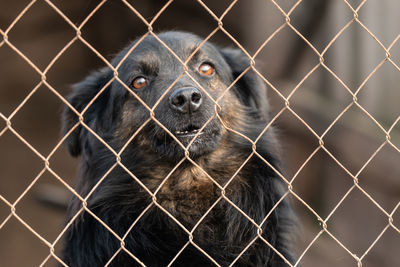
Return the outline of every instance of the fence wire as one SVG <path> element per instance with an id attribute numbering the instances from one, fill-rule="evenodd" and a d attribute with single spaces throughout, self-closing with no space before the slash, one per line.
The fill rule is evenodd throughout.
<path id="1" fill-rule="evenodd" d="M 388 229 L 392 227 L 400 236 L 400 229 L 393 223 L 393 214 L 399 209 L 400 201 L 393 210 L 385 210 L 359 183 L 359 176 L 367 166 L 385 146 L 390 146 L 400 154 L 400 149 L 391 140 L 391 132 L 400 119 L 399 115 L 387 131 L 358 101 L 358 95 L 363 90 L 364 86 L 384 64 L 390 64 L 400 73 L 400 67 L 391 58 L 391 49 L 400 39 L 399 34 L 387 48 L 376 36 L 359 18 L 359 13 L 367 1 L 363 1 L 355 8 L 346 0 L 342 0 L 354 16 L 344 27 L 340 29 L 328 44 L 322 51 L 318 51 L 309 40 L 302 35 L 291 22 L 291 16 L 295 9 L 301 4 L 301 0 L 297 1 L 287 13 L 275 0 L 269 0 L 281 13 L 284 21 L 262 44 L 254 54 L 249 53 L 229 32 L 224 26 L 223 19 L 239 0 L 232 1 L 221 16 L 217 16 L 203 1 L 197 0 L 199 7 L 207 11 L 218 24 L 191 55 L 184 61 L 177 56 L 157 35 L 153 30 L 153 25 L 164 11 L 170 6 L 173 0 L 169 0 L 150 21 L 143 17 L 139 11 L 126 0 L 122 0 L 125 6 L 147 26 L 147 32 L 130 50 L 117 66 L 115 67 L 82 36 L 81 32 L 83 28 L 99 9 L 105 4 L 106 0 L 101 1 L 79 25 L 75 25 L 51 0 L 44 1 L 66 21 L 76 34 L 59 52 L 44 69 L 40 69 L 19 49 L 10 41 L 8 37 L 13 28 L 38 0 L 32 0 L 19 14 L 6 30 L 0 29 L 3 39 L 0 43 L 0 47 L 7 46 L 14 51 L 40 75 L 41 79 L 13 112 L 8 117 L 0 112 L 0 118 L 7 124 L 0 132 L 0 137 L 8 131 L 12 133 L 28 147 L 43 163 L 43 168 L 15 201 L 11 202 L 0 194 L 0 200 L 10 208 L 10 213 L 0 224 L 0 231 L 13 216 L 49 248 L 49 255 L 42 261 L 41 266 L 53 258 L 61 264 L 67 266 L 55 252 L 55 246 L 74 221 L 81 213 L 86 212 L 92 216 L 120 241 L 120 247 L 110 259 L 105 266 L 109 265 L 120 252 L 124 251 L 141 265 L 145 266 L 133 251 L 129 251 L 125 246 L 125 239 L 135 225 L 151 207 L 156 206 L 166 214 L 185 231 L 188 237 L 187 242 L 172 260 L 168 266 L 172 265 L 187 246 L 192 245 L 213 262 L 217 266 L 221 265 L 214 259 L 194 241 L 193 234 L 195 230 L 218 202 L 225 200 L 236 209 L 258 229 L 258 234 L 243 250 L 231 264 L 231 267 L 256 240 L 261 240 L 285 261 L 288 266 L 298 266 L 302 259 L 324 232 L 348 253 L 358 265 L 362 266 L 363 260 Z M 207 125 L 210 121 L 216 117 L 226 130 L 242 137 L 252 144 L 253 151 L 223 187 L 191 158 L 188 148 L 194 140 L 185 148 L 170 131 L 155 118 L 154 110 L 168 92 L 183 75 L 187 75 L 205 94 L 206 92 L 188 71 L 187 64 L 196 52 L 217 32 L 222 32 L 248 57 L 250 65 L 216 100 L 207 95 L 214 103 L 215 113 L 200 130 L 196 137 Z M 233 129 L 227 127 L 219 114 L 220 107 L 219 102 L 224 96 L 243 75 L 252 69 L 285 103 L 284 107 L 280 110 L 254 141 Z M 153 107 L 147 106 L 118 76 L 118 69 L 126 58 L 146 36 L 152 35 L 163 46 L 183 65 L 184 71 L 167 89 Z M 115 163 L 104 175 L 92 189 L 86 197 L 81 196 L 50 166 L 50 159 L 65 140 L 79 125 L 87 130 L 115 155 Z M 49 71 L 65 52 L 76 42 L 80 42 L 88 48 L 114 72 L 114 76 L 98 93 L 85 108 L 82 112 L 78 112 L 47 80 L 46 76 Z M 84 122 L 85 113 L 93 103 L 113 81 L 117 81 L 149 111 L 149 118 L 131 137 L 120 151 L 116 151 L 111 147 L 94 131 Z M 78 116 L 79 120 L 57 144 L 48 155 L 42 154 L 22 136 L 18 132 L 13 126 L 13 118 L 30 99 L 41 86 L 46 87 Z M 32 188 L 47 170 L 82 202 L 82 207 L 61 231 L 55 240 L 48 240 L 42 236 L 22 218 L 18 214 L 16 206 Z M 147 124 L 152 121 L 162 128 L 185 150 L 185 155 L 163 180 L 157 189 L 153 192 L 149 189 L 132 173 L 121 163 L 121 155 L 128 145 L 143 128 Z M 213 183 L 220 189 L 221 195 L 196 224 L 192 229 L 188 229 L 176 218 L 160 205 L 157 199 L 157 193 L 173 173 L 186 159 L 204 172 Z M 87 200 L 113 169 L 118 166 L 122 168 L 151 196 L 152 201 L 132 224 L 124 235 L 120 236 L 87 207 Z M 267 44 L 286 28 L 290 29 L 306 43 L 318 57 L 319 61 L 301 80 L 286 98 L 255 66 L 255 59 Z M 260 224 L 257 223 L 226 196 L 225 189 L 230 184 L 237 174 L 253 156 L 259 157 L 263 162 L 274 170 L 287 186 L 286 192 Z M 319 144 L 291 178 L 278 171 L 256 151 L 258 140 L 279 117 L 285 111 L 289 112 L 311 132 Z M 291 196 L 300 201 L 315 217 L 320 223 L 320 230 L 299 256 L 296 263 L 292 264 L 262 236 L 262 226 L 272 212 L 284 198 Z M 352 98 L 352 102 L 338 115 L 322 134 L 318 135 L 308 123 L 292 109 L 291 100 L 293 95 L 299 88 L 316 70 L 322 68 L 327 70 L 335 80 L 339 82 Z M 357 172 L 351 172 L 337 159 L 325 145 L 324 138 L 336 123 L 352 107 L 356 107 L 372 121 L 381 131 L 386 140 L 375 151 Z M 328 50 L 343 33 L 353 24 L 362 28 L 381 48 L 385 55 L 380 62 L 353 93 L 334 71 L 325 64 L 324 56 Z M 323 151 L 342 169 L 354 183 L 325 218 L 321 217 L 309 204 L 293 191 L 293 183 L 299 174 L 315 155 L 318 151 Z M 387 224 L 376 238 L 362 254 L 357 255 L 342 243 L 329 229 L 329 220 L 346 199 L 351 192 L 357 190 L 367 197 L 382 213 L 387 219 Z"/>

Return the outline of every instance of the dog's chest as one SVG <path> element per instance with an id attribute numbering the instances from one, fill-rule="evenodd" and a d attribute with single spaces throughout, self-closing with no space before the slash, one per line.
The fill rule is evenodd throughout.
<path id="1" fill-rule="evenodd" d="M 167 168 L 159 167 L 149 172 L 151 176 L 147 183 L 153 192 L 157 191 L 156 196 L 157 201 L 161 206 L 182 223 L 193 226 L 205 213 L 212 214 L 212 217 L 218 216 L 223 216 L 219 210 L 221 205 L 225 202 L 221 196 L 223 191 L 228 196 L 233 193 L 243 179 L 243 173 L 239 172 L 233 179 L 231 184 L 224 190 L 222 189 L 228 180 L 233 176 L 234 170 L 229 171 L 225 168 L 218 168 L 218 170 L 203 168 L 194 165 L 186 168 L 178 168 L 174 171 L 167 171 Z"/>

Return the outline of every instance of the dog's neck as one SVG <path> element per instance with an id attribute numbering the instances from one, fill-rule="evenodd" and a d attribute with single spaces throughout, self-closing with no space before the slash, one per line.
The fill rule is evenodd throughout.
<path id="1" fill-rule="evenodd" d="M 247 187 L 246 182 L 250 175 L 252 163 L 246 161 L 252 152 L 246 154 L 238 153 L 232 140 L 222 139 L 218 149 L 204 156 L 191 160 L 186 159 L 177 166 L 166 161 L 157 163 L 157 168 L 148 167 L 143 169 L 143 177 L 147 177 L 143 182 L 152 192 L 156 192 L 157 201 L 174 216 L 177 216 L 178 220 L 193 225 L 220 197 L 222 193 L 228 195 L 235 191 L 240 191 L 242 187 Z"/>

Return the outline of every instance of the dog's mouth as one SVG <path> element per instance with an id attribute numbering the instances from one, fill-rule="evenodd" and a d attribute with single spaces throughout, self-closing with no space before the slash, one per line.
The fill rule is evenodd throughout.
<path id="1" fill-rule="evenodd" d="M 197 134 L 201 135 L 205 132 L 199 132 L 200 129 L 201 128 L 193 125 L 190 125 L 181 130 L 177 130 L 175 131 L 175 135 L 179 138 L 191 138 L 195 136 Z"/>
<path id="2" fill-rule="evenodd" d="M 221 138 L 220 129 L 217 124 L 212 122 L 204 128 L 200 121 L 199 124 L 191 122 L 190 123 L 181 125 L 170 130 L 176 138 L 167 137 L 169 136 L 163 131 L 159 131 L 160 135 L 155 140 L 156 151 L 161 154 L 165 154 L 173 158 L 180 158 L 185 150 L 184 147 L 187 147 L 187 151 L 190 152 L 190 156 L 193 157 L 200 156 L 216 149 Z"/>

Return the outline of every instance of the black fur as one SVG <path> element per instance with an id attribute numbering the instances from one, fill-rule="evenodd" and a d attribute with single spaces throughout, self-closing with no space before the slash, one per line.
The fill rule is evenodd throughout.
<path id="1" fill-rule="evenodd" d="M 215 114 L 214 102 L 208 96 L 217 99 L 235 79 L 248 67 L 250 62 L 239 50 L 219 48 L 207 42 L 188 64 L 188 71 L 202 87 L 185 75 L 172 87 L 154 110 L 155 118 L 177 137 L 182 144 L 178 144 L 165 130 L 152 120 L 148 121 L 150 113 L 132 93 L 133 92 L 151 108 L 165 91 L 184 71 L 179 61 L 152 36 L 145 38 L 129 55 L 118 69 L 118 77 L 130 88 L 130 92 L 114 78 L 113 70 L 106 68 L 92 74 L 76 85 L 69 101 L 80 113 L 102 88 L 106 87 L 84 114 L 84 122 L 118 153 L 132 135 L 137 134 L 121 155 L 121 163 L 153 193 L 165 178 L 170 175 L 167 181 L 156 194 L 157 202 L 190 231 L 204 214 L 221 195 L 221 190 L 199 169 L 186 159 L 174 172 L 170 173 L 185 156 L 182 146 L 187 146 L 192 137 L 178 135 L 179 131 L 199 129 L 211 118 L 208 124 L 188 149 L 191 158 L 222 186 L 226 184 L 246 159 L 251 157 L 225 189 L 224 195 L 239 208 L 234 207 L 223 197 L 193 232 L 193 242 L 222 266 L 228 266 L 237 256 L 257 235 L 257 228 L 238 209 L 246 213 L 255 223 L 260 224 L 282 196 L 282 182 L 276 173 L 259 157 L 253 153 L 252 144 L 240 135 L 225 129 Z M 123 237 L 142 211 L 152 203 L 152 196 L 121 166 L 114 166 L 117 157 L 83 126 L 78 126 L 67 139 L 68 149 L 73 156 L 82 156 L 77 191 L 84 198 L 110 168 L 114 168 L 88 198 L 87 207 L 119 236 Z M 153 204 L 134 226 L 124 240 L 125 248 L 147 266 L 166 266 L 189 240 L 189 235 L 161 209 Z M 269 121 L 265 85 L 251 69 L 226 93 L 220 102 L 219 115 L 226 126 L 250 138 L 255 140 Z M 63 261 L 70 266 L 104 266 L 121 246 L 121 242 L 90 214 L 84 210 L 75 220 L 66 233 Z M 262 236 L 289 261 L 293 263 L 289 234 L 293 221 L 290 206 L 285 198 L 269 216 L 262 226 Z M 234 266 L 262 266 L 275 267 L 288 265 L 267 245 L 259 237 L 237 261 Z M 176 32 L 167 32 L 157 35 L 184 61 L 202 41 L 199 37 L 188 33 Z M 200 93 L 202 102 L 199 109 L 182 113 L 171 108 L 170 94 L 183 88 L 192 88 Z M 277 142 L 272 127 L 257 141 L 257 153 L 279 170 Z M 171 266 L 214 266 L 212 262 L 190 243 Z M 122 249 L 109 266 L 138 266 L 138 262 Z M 78 122 L 78 117 L 71 109 L 66 108 L 63 118 L 65 134 Z M 208 76 L 200 74 L 196 69 L 204 61 L 215 68 L 215 74 Z M 68 214 L 68 221 L 82 208 L 81 200 L 73 198 Z M 139 76 L 145 77 L 148 82 L 144 88 L 137 90 L 132 87 L 132 81 Z M 115 57 L 111 64 L 116 67 L 136 42 L 134 42 Z M 137 133 L 140 126 L 146 122 L 145 126 Z"/>

